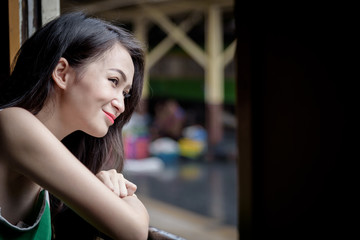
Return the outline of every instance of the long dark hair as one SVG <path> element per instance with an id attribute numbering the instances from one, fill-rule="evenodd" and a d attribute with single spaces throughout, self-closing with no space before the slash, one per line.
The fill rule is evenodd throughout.
<path id="1" fill-rule="evenodd" d="M 122 171 L 124 154 L 121 132 L 123 125 L 128 122 L 140 99 L 142 91 L 144 68 L 144 53 L 140 43 L 136 41 L 130 33 L 123 29 L 100 19 L 87 16 L 80 12 L 64 14 L 50 22 L 41 28 L 22 45 L 17 55 L 10 78 L 2 83 L 0 90 L 0 108 L 16 106 L 24 108 L 36 115 L 42 108 L 49 95 L 53 94 L 53 88 L 52 73 L 60 58 L 65 57 L 72 68 L 79 69 L 96 60 L 117 43 L 126 48 L 132 59 L 135 71 L 130 97 L 125 99 L 125 110 L 110 128 L 105 137 L 101 138 L 93 137 L 79 131 L 73 133 L 61 140 L 77 158 L 95 174 L 103 168 L 116 168 Z"/>

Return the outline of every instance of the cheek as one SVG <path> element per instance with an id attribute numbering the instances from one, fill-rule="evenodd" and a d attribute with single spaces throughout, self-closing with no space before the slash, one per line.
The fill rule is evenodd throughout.
<path id="1" fill-rule="evenodd" d="M 84 84 L 77 89 L 79 90 L 74 93 L 76 95 L 73 97 L 80 99 L 81 102 L 84 102 L 89 104 L 97 100 L 101 100 L 107 94 L 103 92 L 103 87 L 95 84 Z"/>
<path id="2" fill-rule="evenodd" d="M 105 104 L 106 102 L 110 101 L 112 95 L 114 95 L 114 89 L 107 80 L 100 77 L 95 74 L 91 75 L 87 75 L 80 79 L 74 87 L 74 90 L 72 91 L 73 99 L 75 99 L 77 103 L 87 108 L 98 107 Z"/>

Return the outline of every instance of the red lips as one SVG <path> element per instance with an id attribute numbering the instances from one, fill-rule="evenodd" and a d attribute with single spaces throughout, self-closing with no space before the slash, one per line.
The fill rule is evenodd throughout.
<path id="1" fill-rule="evenodd" d="M 105 114 L 112 123 L 113 124 L 116 118 L 115 115 L 112 114 L 108 112 L 104 111 Z"/>

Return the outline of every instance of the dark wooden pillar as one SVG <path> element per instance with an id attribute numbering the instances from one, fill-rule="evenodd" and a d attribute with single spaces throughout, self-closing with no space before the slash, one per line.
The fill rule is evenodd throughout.
<path id="1" fill-rule="evenodd" d="M 352 197 L 350 189 L 350 169 L 349 160 L 355 158 L 351 155 L 353 143 L 348 134 L 351 130 L 348 114 L 351 105 L 354 101 L 352 92 L 356 78 L 350 74 L 355 65 L 351 58 L 356 45 L 354 39 L 355 20 L 350 7 L 309 4 L 283 4 L 272 2 L 265 6 L 249 6 L 242 2 L 236 1 L 235 13 L 238 40 L 237 55 L 237 100 L 239 159 L 239 223 L 240 239 L 339 239 L 346 239 L 354 225 L 349 215 L 352 211 L 351 201 Z"/>

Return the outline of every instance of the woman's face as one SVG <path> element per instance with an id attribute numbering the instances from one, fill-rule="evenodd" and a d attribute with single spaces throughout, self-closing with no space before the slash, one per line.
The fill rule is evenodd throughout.
<path id="1" fill-rule="evenodd" d="M 125 110 L 124 99 L 129 94 L 132 84 L 134 73 L 134 66 L 131 57 L 126 49 L 119 44 L 115 44 L 112 48 L 96 61 L 88 64 L 73 78 L 66 94 L 66 102 L 65 106 L 67 118 L 67 123 L 71 125 L 70 128 L 83 131 L 90 135 L 97 137 L 101 137 L 105 136 L 109 128 L 114 122 L 117 117 Z"/>

